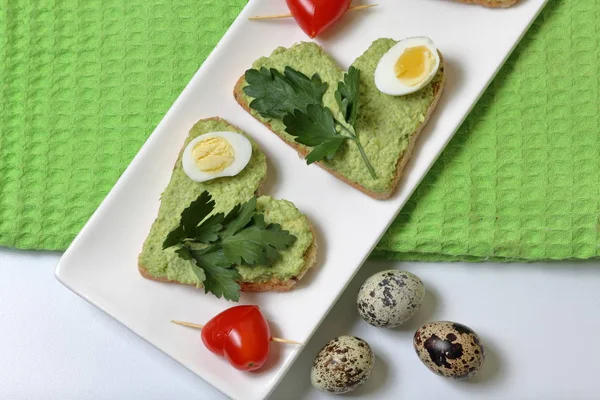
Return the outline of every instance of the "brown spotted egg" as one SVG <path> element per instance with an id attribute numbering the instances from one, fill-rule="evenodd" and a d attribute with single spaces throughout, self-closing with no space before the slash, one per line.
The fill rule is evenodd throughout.
<path id="1" fill-rule="evenodd" d="M 359 387 L 365 383 L 369 377 L 372 371 L 374 363 L 374 355 L 369 345 L 363 340 L 359 338 L 351 336 L 340 336 L 330 341 L 318 354 L 311 370 L 311 382 L 314 387 L 320 391 L 338 394 L 346 393 Z"/>
<path id="2" fill-rule="evenodd" d="M 414 315 L 421 305 L 425 294 L 425 288 L 421 280 L 413 274 L 405 271 L 393 270 L 387 270 L 373 275 L 365 281 L 358 292 L 357 301 L 357 306 L 359 313 L 364 320 L 373 326 L 391 328 L 398 327 Z"/>
<path id="3" fill-rule="evenodd" d="M 461 324 L 447 321 L 425 323 L 414 335 L 413 344 L 419 358 L 432 372 L 442 376 L 457 379 L 467 378 L 475 374 L 482 366 L 484 359 L 484 349 L 478 336 L 473 330 Z"/>

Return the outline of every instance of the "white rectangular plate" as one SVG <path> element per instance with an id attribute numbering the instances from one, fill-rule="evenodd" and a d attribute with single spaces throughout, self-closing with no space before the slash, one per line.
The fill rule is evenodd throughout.
<path id="1" fill-rule="evenodd" d="M 207 351 L 200 341 L 198 332 L 168 323 L 172 318 L 203 323 L 232 304 L 190 287 L 159 283 L 143 279 L 137 271 L 137 257 L 159 207 L 159 198 L 168 181 L 179 150 L 191 126 L 201 118 L 220 116 L 252 135 L 267 154 L 270 164 L 267 194 L 293 201 L 314 223 L 318 237 L 319 253 L 316 267 L 303 280 L 297 289 L 287 293 L 243 294 L 241 303 L 258 304 L 271 322 L 275 335 L 306 343 L 310 337 L 452 136 L 543 6 L 547 0 L 523 0 L 522 4 L 507 10 L 492 10 L 444 0 L 405 0 L 383 1 L 379 7 L 365 12 L 350 13 L 317 41 L 345 68 L 376 39 L 382 37 L 430 36 L 443 53 L 447 64 L 447 85 L 436 112 L 420 137 L 398 192 L 388 201 L 373 200 L 315 166 L 308 167 L 291 149 L 243 110 L 233 99 L 232 90 L 236 81 L 257 57 L 268 54 L 278 46 L 289 46 L 306 38 L 292 20 L 250 22 L 248 16 L 286 12 L 284 1 L 252 0 L 247 6 L 177 100 L 110 193 L 63 256 L 56 270 L 56 277 L 72 290 L 113 317 L 229 396 L 238 399 L 261 399 L 267 397 L 300 352 L 300 347 L 275 345 L 268 366 L 258 373 L 241 373 Z"/>

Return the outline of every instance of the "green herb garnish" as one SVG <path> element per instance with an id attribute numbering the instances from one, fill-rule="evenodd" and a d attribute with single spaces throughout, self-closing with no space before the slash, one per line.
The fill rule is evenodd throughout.
<path id="1" fill-rule="evenodd" d="M 286 132 L 294 136 L 296 141 L 302 144 L 313 147 L 313 150 L 307 155 L 306 160 L 308 164 L 325 159 L 331 160 L 338 150 L 340 146 L 348 137 L 342 135 L 337 132 L 333 116 L 330 110 L 320 105 L 308 105 L 306 112 L 296 110 L 292 113 L 286 115 L 283 119 L 286 128 Z"/>
<path id="2" fill-rule="evenodd" d="M 362 158 L 372 177 L 377 178 L 376 173 L 355 133 L 355 126 L 358 114 L 358 104 L 360 77 L 360 71 L 352 66 L 345 75 L 343 82 L 339 82 L 334 96 L 344 118 L 344 122 L 338 121 L 329 108 L 323 106 L 322 99 L 328 85 L 322 82 L 318 74 L 314 74 L 311 78 L 287 66 L 282 74 L 274 69 L 268 70 L 264 67 L 259 70 L 251 69 L 247 71 L 245 77 L 248 84 L 243 90 L 247 95 L 254 98 L 248 105 L 263 117 L 281 119 L 286 127 L 286 132 L 295 137 L 295 141 L 313 148 L 306 158 L 307 164 L 325 159 L 330 160 L 336 155 L 342 143 L 346 140 L 351 140 L 356 143 Z"/>
<path id="3" fill-rule="evenodd" d="M 350 67 L 348 71 L 344 76 L 344 81 L 338 83 L 338 88 L 335 94 L 335 98 L 344 118 L 347 123 L 354 127 L 355 125 L 358 113 L 358 103 L 360 79 L 360 70 L 354 67 Z"/>
<path id="4" fill-rule="evenodd" d="M 264 222 L 264 215 L 256 210 L 256 196 L 244 203 L 236 205 L 227 215 L 220 213 L 209 215 L 214 211 L 215 202 L 206 190 L 181 213 L 180 224 L 168 234 L 163 244 L 163 249 L 175 247 L 179 257 L 192 261 L 193 272 L 203 284 L 206 292 L 211 292 L 219 298 L 223 296 L 226 300 L 239 301 L 240 289 L 238 282 L 241 278 L 235 267 L 242 265 L 270 265 L 278 258 L 280 250 L 284 250 L 293 244 L 297 238 L 277 224 Z"/>
<path id="5" fill-rule="evenodd" d="M 248 85 L 243 89 L 246 94 L 254 98 L 249 106 L 265 118 L 272 118 L 283 119 L 285 115 L 296 110 L 305 110 L 308 104 L 321 104 L 323 96 L 327 89 L 327 84 L 322 82 L 317 73 L 310 79 L 305 75 L 287 66 L 282 74 L 275 69 L 267 69 L 263 67 L 259 70 L 251 69 L 245 72 L 245 78 Z"/>

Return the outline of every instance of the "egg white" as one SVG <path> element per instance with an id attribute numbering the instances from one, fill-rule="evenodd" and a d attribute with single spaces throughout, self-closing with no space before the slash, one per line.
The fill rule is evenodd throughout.
<path id="1" fill-rule="evenodd" d="M 400 96 L 410 94 L 418 91 L 430 83 L 438 71 L 440 64 L 440 56 L 434 43 L 429 37 L 412 37 L 401 40 L 386 53 L 380 60 L 374 74 L 375 84 L 380 91 L 386 94 L 394 96 Z M 435 63 L 434 67 L 423 81 L 414 86 L 407 85 L 401 82 L 397 77 L 395 71 L 395 65 L 397 61 L 407 48 L 415 47 L 418 46 L 425 46 L 432 53 Z"/>
<path id="2" fill-rule="evenodd" d="M 201 135 L 193 139 L 185 148 L 182 157 L 182 166 L 184 171 L 189 178 L 196 182 L 203 182 L 221 177 L 235 176 L 245 168 L 249 162 L 252 154 L 252 146 L 249 140 L 241 134 L 235 132 L 224 131 L 220 132 L 213 132 Z M 196 144 L 200 141 L 215 137 L 220 137 L 228 141 L 233 149 L 234 155 L 234 159 L 232 163 L 221 171 L 217 172 L 206 172 L 199 169 L 195 162 L 192 152 Z"/>

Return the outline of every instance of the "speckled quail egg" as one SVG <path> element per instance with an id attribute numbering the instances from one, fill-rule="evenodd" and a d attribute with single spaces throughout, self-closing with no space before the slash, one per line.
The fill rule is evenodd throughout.
<path id="1" fill-rule="evenodd" d="M 363 340 L 359 338 L 351 336 L 340 336 L 330 341 L 318 354 L 311 370 L 311 382 L 314 387 L 320 391 L 338 394 L 346 393 L 359 387 L 365 383 L 369 377 L 372 371 L 374 363 L 374 355 L 369 345 Z"/>
<path id="2" fill-rule="evenodd" d="M 419 358 L 432 372 L 442 376 L 457 379 L 467 378 L 475 374 L 482 366 L 484 359 L 484 349 L 478 336 L 473 330 L 468 327 L 458 323 L 446 321 L 425 323 L 414 335 L 413 344 Z"/>
<path id="3" fill-rule="evenodd" d="M 186 147 L 183 152 L 182 159 L 182 166 L 184 171 L 189 178 L 196 182 L 203 182 L 217 178 L 231 176 L 235 176 L 243 170 L 250 161 L 252 153 L 252 146 L 250 142 L 244 135 L 234 132 L 225 131 L 221 132 L 213 132 L 201 135 L 193 139 Z"/>
<path id="4" fill-rule="evenodd" d="M 401 40 L 395 45 L 381 58 L 375 71 L 374 78 L 376 86 L 383 93 L 394 96 L 402 96 L 416 92 L 430 83 L 435 76 L 440 66 L 441 60 L 437 49 L 433 41 L 427 37 L 412 37 Z"/>
<path id="5" fill-rule="evenodd" d="M 364 320 L 373 326 L 391 328 L 399 326 L 405 322 L 414 315 L 421 305 L 425 294 L 425 289 L 421 280 L 410 272 L 395 270 L 387 270 L 373 275 L 365 281 L 358 292 L 357 301 L 357 306 L 359 313 Z"/>

